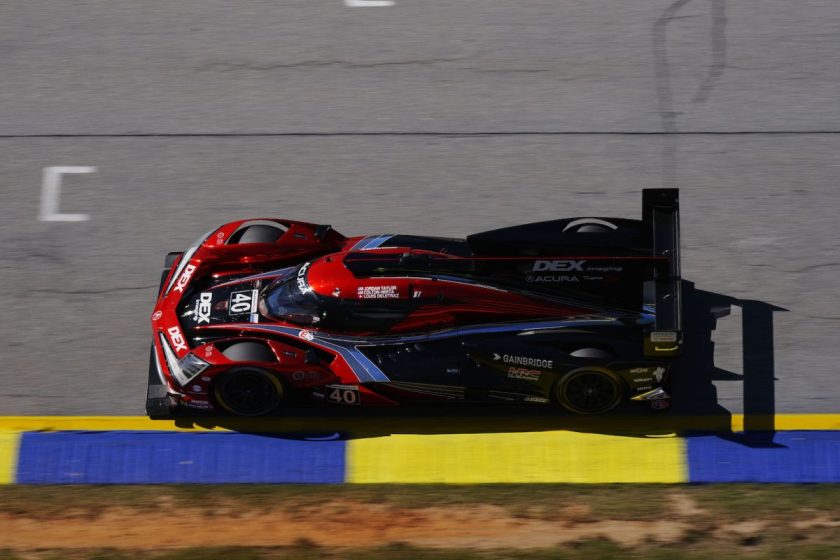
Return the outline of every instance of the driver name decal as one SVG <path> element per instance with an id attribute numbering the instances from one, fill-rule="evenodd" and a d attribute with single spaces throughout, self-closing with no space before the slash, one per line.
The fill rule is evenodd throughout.
<path id="1" fill-rule="evenodd" d="M 399 298 L 399 294 L 397 290 L 397 286 L 392 285 L 390 286 L 361 286 L 357 288 L 357 297 L 360 299 L 395 299 Z"/>

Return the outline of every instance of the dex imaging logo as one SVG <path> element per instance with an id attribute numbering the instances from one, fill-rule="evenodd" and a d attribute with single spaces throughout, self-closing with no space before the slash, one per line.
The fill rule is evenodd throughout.
<path id="1" fill-rule="evenodd" d="M 584 260 L 536 260 L 532 270 L 534 272 L 583 272 L 583 265 L 587 262 Z"/>

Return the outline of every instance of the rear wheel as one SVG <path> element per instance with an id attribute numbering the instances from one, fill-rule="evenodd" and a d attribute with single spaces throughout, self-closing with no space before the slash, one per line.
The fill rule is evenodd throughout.
<path id="1" fill-rule="evenodd" d="M 234 369 L 220 377 L 215 383 L 213 392 L 218 404 L 227 411 L 240 416 L 261 416 L 270 413 L 280 404 L 285 392 L 280 380 L 261 369 L 248 367 Z"/>
<path id="2" fill-rule="evenodd" d="M 578 369 L 568 373 L 557 382 L 555 392 L 556 398 L 560 405 L 572 412 L 580 414 L 602 414 L 611 410 L 621 403 L 625 396 L 625 392 L 622 380 L 613 372 L 605 368 L 590 367 Z"/>

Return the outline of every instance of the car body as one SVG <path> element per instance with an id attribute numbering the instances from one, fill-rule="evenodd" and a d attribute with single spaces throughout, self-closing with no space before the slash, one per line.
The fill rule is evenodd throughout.
<path id="1" fill-rule="evenodd" d="M 270 414 L 287 401 L 311 401 L 350 406 L 393 406 L 406 404 L 483 403 L 559 406 L 577 414 L 606 413 L 625 401 L 641 401 L 661 409 L 668 408 L 671 364 L 680 351 L 679 252 L 678 192 L 674 189 L 643 190 L 643 219 L 601 218 L 569 218 L 492 230 L 460 239 L 405 235 L 343 236 L 329 226 L 272 218 L 233 221 L 209 232 L 183 253 L 169 253 L 152 319 L 152 343 L 146 410 L 151 417 L 166 417 L 178 409 L 207 410 L 245 416 Z"/>

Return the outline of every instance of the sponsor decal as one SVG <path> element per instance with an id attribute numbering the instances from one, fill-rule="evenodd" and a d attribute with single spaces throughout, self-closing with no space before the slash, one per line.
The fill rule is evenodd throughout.
<path id="1" fill-rule="evenodd" d="M 198 400 L 194 399 L 192 400 L 183 402 L 188 406 L 193 408 L 204 409 L 212 409 L 211 405 L 209 401 L 203 400 Z"/>
<path id="2" fill-rule="evenodd" d="M 356 405 L 360 404 L 359 390 L 357 386 L 349 385 L 328 385 L 325 387 L 326 391 L 326 399 L 331 402 L 338 404 L 351 405 Z"/>
<path id="3" fill-rule="evenodd" d="M 162 314 L 162 311 L 158 310 L 159 311 L 155 311 L 151 317 L 152 321 L 156 321 L 161 318 Z"/>
<path id="4" fill-rule="evenodd" d="M 646 385 L 648 386 L 640 386 L 636 388 L 637 391 L 642 392 L 652 390 L 653 387 L 650 385 Z"/>
<path id="5" fill-rule="evenodd" d="M 539 397 L 528 396 L 523 398 L 524 403 L 525 402 L 546 403 L 548 403 L 550 399 Z"/>
<path id="6" fill-rule="evenodd" d="M 360 299 L 393 299 L 400 298 L 396 286 L 390 285 L 392 286 L 361 286 L 357 288 L 357 297 Z"/>
<path id="7" fill-rule="evenodd" d="M 194 392 L 199 393 L 203 392 L 203 389 L 201 385 L 196 384 L 192 386 L 191 389 Z"/>
<path id="8" fill-rule="evenodd" d="M 653 375 L 657 382 L 661 382 L 665 372 L 665 368 L 663 367 L 657 367 L 653 372 L 652 376 Z"/>
<path id="9" fill-rule="evenodd" d="M 235 315 L 255 313 L 256 311 L 257 298 L 258 290 L 253 290 L 232 292 L 229 299 L 228 310 L 229 315 Z"/>
<path id="10" fill-rule="evenodd" d="M 533 358 L 528 357 L 504 354 L 500 355 L 494 352 L 493 357 L 494 361 L 502 361 L 506 364 L 508 364 L 535 367 L 545 369 L 551 369 L 553 366 L 553 360 Z"/>
<path id="11" fill-rule="evenodd" d="M 646 374 L 650 371 L 650 367 L 641 367 L 639 368 L 633 368 L 629 370 L 630 374 Z"/>
<path id="12" fill-rule="evenodd" d="M 209 345 L 207 346 L 205 346 L 204 351 L 205 355 L 207 356 L 211 355 L 213 351 L 213 347 Z"/>
<path id="13" fill-rule="evenodd" d="M 452 375 L 456 375 L 460 374 L 461 370 L 458 368 L 447 368 L 446 370 L 446 374 Z"/>
<path id="14" fill-rule="evenodd" d="M 223 232 L 219 232 L 216 234 L 217 242 L 220 243 L 221 243 L 224 238 L 225 234 Z"/>
<path id="15" fill-rule="evenodd" d="M 652 400 L 650 404 L 652 409 L 659 410 L 664 410 L 670 408 L 670 402 L 665 399 Z"/>
<path id="16" fill-rule="evenodd" d="M 196 302 L 194 313 L 195 320 L 197 324 L 208 323 L 210 322 L 211 307 L 213 296 L 212 292 L 202 292 Z"/>
<path id="17" fill-rule="evenodd" d="M 597 265 L 588 264 L 586 260 L 575 260 L 564 259 L 560 260 L 536 260 L 531 270 L 532 273 L 559 272 L 574 273 L 569 275 L 547 274 L 529 274 L 525 280 L 530 283 L 576 283 L 582 281 L 600 281 L 609 280 L 618 281 L 618 276 L 606 277 L 602 273 L 619 273 L 623 271 L 623 266 L 607 265 Z M 591 273 L 600 273 L 595 276 Z M 582 275 L 576 273 L 589 273 Z"/>
<path id="18" fill-rule="evenodd" d="M 533 272 L 544 272 L 548 271 L 553 272 L 570 272 L 574 271 L 583 272 L 583 265 L 587 262 L 584 260 L 536 260 L 532 269 Z"/>
<path id="19" fill-rule="evenodd" d="M 179 278 L 174 288 L 174 291 L 182 293 L 184 289 L 190 280 L 192 276 L 196 269 L 196 266 L 191 264 L 186 266 L 183 272 Z"/>
<path id="20" fill-rule="evenodd" d="M 527 282 L 532 283 L 571 283 L 580 282 L 579 278 L 575 276 L 557 275 L 529 275 L 526 279 Z"/>
<path id="21" fill-rule="evenodd" d="M 292 379 L 296 381 L 309 380 L 316 379 L 320 378 L 320 373 L 316 371 L 296 371 L 292 373 Z"/>
<path id="22" fill-rule="evenodd" d="M 314 339 L 314 335 L 311 331 L 305 330 L 301 330 L 298 335 L 299 337 L 300 338 L 308 341 L 312 341 Z"/>
<path id="23" fill-rule="evenodd" d="M 211 377 L 207 376 L 203 376 L 202 375 L 201 380 L 207 382 L 211 380 Z"/>
<path id="24" fill-rule="evenodd" d="M 650 333 L 650 340 L 653 342 L 676 342 L 677 338 L 677 333 L 672 331 L 655 331 Z"/>
<path id="25" fill-rule="evenodd" d="M 167 332 L 173 345 L 174 345 L 176 351 L 188 349 L 184 338 L 178 326 L 174 326 L 169 328 Z"/>
<path id="26" fill-rule="evenodd" d="M 297 274 L 297 286 L 300 291 L 304 293 L 311 291 L 306 281 L 306 274 L 311 263 L 307 262 L 300 268 Z"/>
<path id="27" fill-rule="evenodd" d="M 541 373 L 540 370 L 531 370 L 523 368 L 513 367 L 508 368 L 508 378 L 515 379 L 520 379 L 532 381 L 537 381 L 539 378 Z"/>
<path id="28" fill-rule="evenodd" d="M 599 266 L 591 265 L 587 267 L 587 272 L 622 272 L 623 267 L 619 266 L 609 265 Z"/>
<path id="29" fill-rule="evenodd" d="M 653 379 L 650 377 L 646 377 L 642 378 L 634 378 L 633 381 L 635 383 L 644 383 L 649 382 Z"/>

